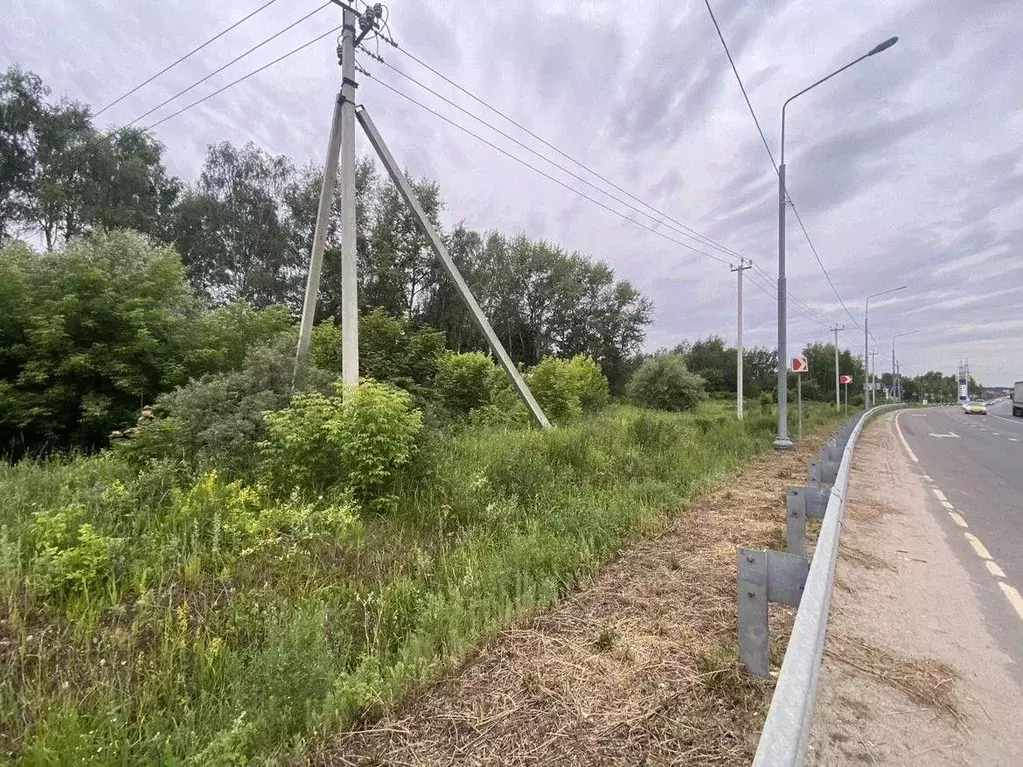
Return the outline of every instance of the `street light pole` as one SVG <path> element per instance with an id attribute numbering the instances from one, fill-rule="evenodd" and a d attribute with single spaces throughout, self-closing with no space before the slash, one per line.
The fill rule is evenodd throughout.
<path id="1" fill-rule="evenodd" d="M 869 349 L 869 304 L 871 299 L 884 295 L 906 289 L 908 285 L 902 286 L 882 291 L 868 296 L 865 302 L 864 325 L 864 366 L 865 370 L 864 383 L 864 411 L 870 408 L 870 399 L 869 394 L 870 390 L 868 381 L 869 377 L 868 359 Z"/>
<path id="2" fill-rule="evenodd" d="M 788 449 L 793 446 L 787 432 L 787 378 L 788 374 L 787 353 L 787 304 L 785 250 L 785 211 L 787 200 L 785 181 L 785 120 L 786 108 L 790 102 L 866 58 L 881 52 L 891 47 L 898 41 L 898 37 L 892 37 L 873 48 L 868 52 L 800 91 L 784 102 L 781 114 L 781 132 L 780 163 L 778 168 L 779 196 L 778 300 L 778 417 L 777 435 L 773 444 L 776 449 Z"/>
<path id="3" fill-rule="evenodd" d="M 910 335 L 919 332 L 919 328 L 918 330 L 906 331 L 901 333 L 893 334 L 892 339 L 892 381 L 899 401 L 901 401 L 901 378 L 899 368 L 896 357 L 896 346 L 895 342 L 897 338 Z"/>

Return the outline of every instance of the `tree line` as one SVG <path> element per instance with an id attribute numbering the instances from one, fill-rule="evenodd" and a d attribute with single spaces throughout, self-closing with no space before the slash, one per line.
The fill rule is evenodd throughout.
<path id="1" fill-rule="evenodd" d="M 177 249 L 194 292 L 213 308 L 244 300 L 257 309 L 277 305 L 299 312 L 323 171 L 315 166 L 297 167 L 290 158 L 273 155 L 251 144 L 240 147 L 224 142 L 210 146 L 194 185 L 170 176 L 163 165 L 163 147 L 146 133 L 133 127 L 106 136 L 92 124 L 87 106 L 49 98 L 49 91 L 37 75 L 11 66 L 0 80 L 0 147 L 4 160 L 0 176 L 0 245 L 20 236 L 41 242 L 48 251 L 66 245 L 73 237 L 96 231 L 130 228 Z M 608 264 L 522 235 L 511 237 L 493 231 L 481 232 L 459 225 L 443 234 L 453 257 L 515 361 L 531 366 L 547 356 L 592 355 L 618 391 L 624 384 L 630 359 L 640 350 L 653 306 L 630 282 L 617 279 Z M 381 309 L 393 316 L 442 330 L 455 350 L 485 349 L 462 305 L 392 183 L 379 177 L 371 160 L 358 161 L 356 180 L 360 310 Z M 340 315 L 340 199 L 335 198 L 330 221 L 318 319 Z M 437 228 L 443 204 L 438 184 L 425 178 L 411 181 L 429 218 Z"/>

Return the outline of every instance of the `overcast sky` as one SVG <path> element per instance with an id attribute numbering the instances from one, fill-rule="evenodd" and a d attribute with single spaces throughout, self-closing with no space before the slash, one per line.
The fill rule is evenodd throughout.
<path id="1" fill-rule="evenodd" d="M 893 332 L 920 331 L 896 341 L 903 373 L 953 372 L 962 357 L 982 383 L 1004 385 L 1023 378 L 1023 17 L 1019 0 L 713 0 L 714 10 L 776 157 L 782 102 L 795 92 L 896 34 L 900 42 L 792 103 L 786 128 L 788 188 L 838 292 L 861 327 L 865 295 L 908 283 L 909 289 L 871 303 L 870 322 L 880 369 L 889 370 Z M 755 262 L 770 278 L 747 271 L 746 340 L 752 344 L 776 346 L 776 308 L 767 288 L 777 273 L 777 180 L 702 0 L 455 2 L 448 0 L 396 0 L 389 5 L 390 28 L 401 46 L 620 186 L 678 221 Z M 652 349 L 714 332 L 735 343 L 736 282 L 728 267 L 649 232 L 534 173 L 362 76 L 359 95 L 398 158 L 414 175 L 437 179 L 447 206 L 443 223 L 527 233 L 605 260 L 654 300 L 657 310 L 646 344 Z M 16 62 L 38 73 L 55 92 L 100 107 L 266 1 L 1 0 L 0 65 Z M 171 172 L 192 181 L 210 142 L 252 142 L 269 151 L 321 165 L 339 73 L 332 36 L 155 129 Z M 122 125 L 322 4 L 323 0 L 281 0 L 100 117 L 102 126 Z M 787 242 L 789 293 L 844 329 L 839 343 L 862 354 L 864 334 L 836 300 L 790 212 Z M 149 123 L 340 24 L 340 10 L 326 8 L 143 122 Z M 537 159 L 371 59 L 362 60 L 371 73 L 633 219 L 654 223 Z M 493 123 L 500 120 L 395 50 L 383 45 L 384 59 Z M 825 325 L 790 307 L 789 352 L 830 336 Z M 565 161 L 504 122 L 500 127 L 567 166 Z M 697 244 L 664 226 L 655 227 L 682 243 Z M 372 151 L 360 135 L 358 152 Z M 702 246 L 727 261 L 736 258 Z"/>

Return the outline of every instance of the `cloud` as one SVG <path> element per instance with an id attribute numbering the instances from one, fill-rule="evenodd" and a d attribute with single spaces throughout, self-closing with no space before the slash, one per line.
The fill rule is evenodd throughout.
<path id="1" fill-rule="evenodd" d="M 1016 73 L 1023 70 L 1023 23 L 1015 0 L 988 0 L 965 7 L 959 0 L 863 0 L 856 4 L 715 0 L 712 4 L 776 158 L 782 103 L 792 94 L 894 34 L 899 45 L 850 69 L 792 103 L 786 140 L 789 190 L 852 317 L 847 314 L 828 286 L 792 215 L 787 233 L 789 292 L 846 329 L 841 342 L 860 353 L 863 296 L 898 284 L 911 285 L 896 298 L 871 304 L 871 328 L 882 354 L 889 354 L 892 332 L 920 331 L 897 342 L 904 371 L 950 370 L 966 356 L 980 381 L 1004 384 L 1023 378 L 1023 264 L 1023 112 Z M 409 0 L 389 5 L 391 30 L 402 46 L 579 160 L 672 217 L 754 261 L 767 274 L 746 282 L 747 342 L 773 346 L 776 332 L 773 289 L 777 249 L 777 180 L 703 4 L 661 0 L 630 6 L 604 0 L 456 4 L 437 0 Z M 389 92 L 372 79 L 360 78 L 359 99 L 368 107 L 398 160 L 415 175 L 436 178 L 446 201 L 443 223 L 527 233 L 605 260 L 654 300 L 658 310 L 647 344 L 653 348 L 712 333 L 730 339 L 735 336 L 735 276 L 724 265 L 627 222 L 537 175 Z M 175 4 L 10 0 L 0 23 L 0 53 L 41 75 L 56 93 L 100 106 L 256 7 L 254 0 L 180 0 Z M 301 164 L 321 163 L 340 74 L 331 37 L 158 128 L 172 173 L 194 180 L 208 143 L 250 141 Z M 104 125 L 122 124 L 321 4 L 319 0 L 275 4 L 100 118 Z M 332 6 L 195 91 L 196 99 L 339 23 L 339 11 Z M 384 44 L 384 58 L 580 175 L 584 171 Z M 479 133 L 487 130 L 368 59 L 370 72 Z M 646 225 L 654 224 L 489 132 L 500 146 Z M 790 309 L 790 347 L 830 337 L 826 325 Z M 671 225 L 653 227 L 673 239 L 705 251 Z"/>

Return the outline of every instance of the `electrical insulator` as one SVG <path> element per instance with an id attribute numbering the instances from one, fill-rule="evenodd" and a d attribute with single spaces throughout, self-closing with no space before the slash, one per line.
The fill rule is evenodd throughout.
<path id="1" fill-rule="evenodd" d="M 377 19 L 381 19 L 383 15 L 383 9 L 382 4 L 378 3 L 373 6 L 373 11 Z"/>

